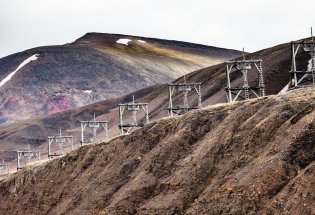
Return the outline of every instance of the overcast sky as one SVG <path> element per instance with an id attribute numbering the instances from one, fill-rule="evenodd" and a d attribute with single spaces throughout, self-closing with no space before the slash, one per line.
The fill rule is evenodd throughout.
<path id="1" fill-rule="evenodd" d="M 289 0 L 203 0 L 0 0 L 0 58 L 13 53 L 39 46 L 64 44 L 73 41 L 88 32 L 96 32 L 117 33 L 160 38 L 165 39 L 172 39 L 228 48 L 239 49 L 243 47 L 250 52 L 265 48 L 281 43 L 310 36 L 310 26 L 315 26 L 315 0 L 301 0 L 297 1 Z"/>

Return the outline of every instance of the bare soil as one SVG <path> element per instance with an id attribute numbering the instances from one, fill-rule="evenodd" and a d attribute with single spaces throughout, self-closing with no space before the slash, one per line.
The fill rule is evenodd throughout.
<path id="1" fill-rule="evenodd" d="M 241 102 L 211 106 L 192 112 L 180 117 L 165 118 L 151 123 L 127 136 L 118 137 L 109 142 L 82 147 L 61 158 L 18 172 L 0 183 L 0 214 L 8 215 L 17 214 L 178 214 L 315 214 L 315 94 L 312 88 L 291 91 L 284 95 L 273 96 Z"/>

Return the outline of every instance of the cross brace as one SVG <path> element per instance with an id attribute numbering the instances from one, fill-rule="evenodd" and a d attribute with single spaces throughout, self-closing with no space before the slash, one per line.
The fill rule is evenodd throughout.
<path id="1" fill-rule="evenodd" d="M 229 103 L 238 100 L 249 100 L 252 94 L 255 97 L 260 97 L 265 96 L 265 89 L 263 73 L 262 60 L 236 60 L 234 61 L 230 61 L 226 62 L 227 70 L 226 68 L 227 85 L 225 89 L 226 90 L 227 100 Z M 231 83 L 230 74 L 234 71 L 241 72 L 243 76 L 243 86 L 233 87 L 231 87 Z M 259 78 L 258 82 L 258 86 L 251 86 L 249 85 L 248 74 L 250 72 L 254 72 L 254 71 L 258 73 Z"/>
<path id="2" fill-rule="evenodd" d="M 118 126 L 120 130 L 120 134 L 130 133 L 131 131 L 144 126 L 144 125 L 149 123 L 149 116 L 148 107 L 148 103 L 134 103 L 134 97 L 132 103 L 120 104 L 119 105 L 119 124 Z M 143 123 L 138 123 L 137 115 L 139 111 L 141 111 L 142 110 L 145 115 L 145 122 Z M 126 112 L 128 112 L 132 114 L 132 120 L 131 124 L 129 123 L 125 124 L 123 120 Z"/>
<path id="3" fill-rule="evenodd" d="M 186 80 L 185 83 L 180 83 L 176 84 L 172 83 L 169 84 L 169 105 L 167 109 L 168 111 L 168 115 L 171 116 L 175 116 L 189 112 L 191 110 L 193 110 L 201 108 L 201 83 L 186 83 Z M 183 106 L 180 106 L 174 107 L 173 101 L 173 97 L 175 93 L 175 91 L 180 92 L 183 96 Z M 195 92 L 197 95 L 197 106 L 190 106 L 188 98 L 188 94 L 192 92 Z"/>

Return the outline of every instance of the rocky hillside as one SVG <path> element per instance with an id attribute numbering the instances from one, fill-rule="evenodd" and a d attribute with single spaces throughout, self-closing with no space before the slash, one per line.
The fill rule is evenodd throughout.
<path id="1" fill-rule="evenodd" d="M 88 33 L 74 42 L 65 45 L 41 47 L 35 48 L 0 59 L 0 123 L 6 123 L 40 116 L 44 116 L 104 100 L 121 96 L 136 90 L 161 83 L 165 83 L 195 70 L 219 63 L 225 60 L 239 56 L 240 52 L 231 50 L 182 42 L 121 35 L 93 33 Z"/>
<path id="2" fill-rule="evenodd" d="M 137 101 L 142 102 L 149 102 L 150 118 L 154 120 L 167 116 L 168 96 L 168 85 L 162 84 L 140 90 L 119 98 L 106 100 L 93 104 L 79 108 L 66 111 L 43 118 L 29 120 L 0 127 L 0 148 L 10 150 L 23 148 L 27 144 L 32 144 L 33 147 L 38 147 L 43 153 L 47 153 L 47 136 L 58 132 L 60 127 L 76 137 L 75 143 L 79 145 L 80 129 L 80 120 L 87 120 L 93 118 L 93 113 L 96 113 L 97 119 L 110 121 L 110 135 L 114 136 L 118 134 L 118 119 L 117 104 L 132 101 L 132 94 L 134 94 Z M 290 59 L 291 53 L 290 44 L 283 44 L 250 54 L 246 55 L 246 59 L 262 59 L 263 63 L 266 89 L 267 95 L 276 94 L 290 81 L 289 72 L 291 63 Z M 203 69 L 198 70 L 185 76 L 188 82 L 202 82 L 202 100 L 204 106 L 209 105 L 226 102 L 225 88 L 226 83 L 225 71 L 226 67 L 223 63 Z M 301 54 L 298 58 L 298 69 L 303 67 L 307 62 L 310 56 Z M 241 75 L 233 72 L 232 77 L 233 84 L 240 83 L 242 79 Z M 177 95 L 173 97 L 175 101 L 175 106 L 182 103 L 182 96 Z M 183 82 L 182 76 L 174 82 Z M 190 94 L 190 100 L 196 102 L 192 94 Z M 255 81 L 257 77 L 250 78 Z"/>
<path id="3" fill-rule="evenodd" d="M 315 214 L 315 143 L 315 94 L 313 88 L 290 91 L 284 95 L 273 96 L 241 102 L 211 106 L 192 112 L 180 117 L 167 118 L 153 122 L 127 136 L 118 137 L 107 143 L 99 144 L 82 147 L 63 157 L 19 172 L 0 183 L 0 214 L 152 214 L 307 214 Z"/>

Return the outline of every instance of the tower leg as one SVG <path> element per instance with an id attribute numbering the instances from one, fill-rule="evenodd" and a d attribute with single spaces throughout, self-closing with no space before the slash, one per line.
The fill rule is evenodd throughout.
<path id="1" fill-rule="evenodd" d="M 124 133 L 124 131 L 122 125 L 123 121 L 122 120 L 122 113 L 123 115 L 122 110 L 122 106 L 119 106 L 119 124 L 120 134 L 123 135 Z"/>
<path id="2" fill-rule="evenodd" d="M 18 151 L 17 164 L 17 170 L 21 169 L 20 168 L 20 155 Z"/>
<path id="3" fill-rule="evenodd" d="M 244 91 L 244 96 L 245 100 L 248 100 L 249 98 L 249 88 L 248 81 L 247 70 L 243 70 L 242 73 L 243 73 L 244 83 L 243 87 Z"/>
<path id="4" fill-rule="evenodd" d="M 105 123 L 105 129 L 104 127 L 105 131 L 105 139 L 107 142 L 109 138 L 108 135 L 108 125 L 109 124 Z"/>
<path id="5" fill-rule="evenodd" d="M 92 132 L 93 130 L 93 141 L 97 140 L 96 139 L 97 133 L 96 135 L 97 128 L 93 128 Z"/>
<path id="6" fill-rule="evenodd" d="M 293 86 L 296 87 L 298 86 L 297 73 L 296 74 L 297 69 L 296 64 L 296 54 L 298 50 L 299 45 L 295 51 L 295 46 L 296 45 L 292 44 L 292 65 L 293 69 L 292 67 L 293 71 L 292 70 L 293 74 Z"/>
<path id="7" fill-rule="evenodd" d="M 51 158 L 50 154 L 51 156 L 51 141 L 49 138 L 48 149 L 48 158 L 49 160 Z"/>
<path id="8" fill-rule="evenodd" d="M 201 108 L 202 106 L 201 92 L 201 86 L 199 83 L 198 88 L 198 93 L 197 91 L 198 97 L 198 108 Z"/>
<path id="9" fill-rule="evenodd" d="M 150 123 L 149 122 L 149 115 L 148 106 L 145 107 L 145 112 L 146 124 Z"/>
<path id="10" fill-rule="evenodd" d="M 81 124 L 81 145 L 83 145 L 84 139 L 84 126 L 82 122 Z"/>
<path id="11" fill-rule="evenodd" d="M 172 87 L 173 86 L 169 86 L 169 109 L 168 113 L 169 111 L 169 116 L 173 116 L 173 110 L 172 112 L 173 107 L 172 100 L 172 90 L 173 92 Z"/>
<path id="12" fill-rule="evenodd" d="M 230 68 L 229 65 L 227 65 L 226 75 L 227 79 L 227 93 L 228 103 L 232 102 L 233 101 L 232 97 L 231 88 L 230 76 L 230 72 L 232 68 L 232 65 Z"/>
<path id="13" fill-rule="evenodd" d="M 188 91 L 183 91 L 184 99 L 184 113 L 187 113 L 189 108 L 188 99 Z"/>
<path id="14" fill-rule="evenodd" d="M 265 96 L 265 88 L 263 74 L 262 62 L 260 62 L 259 65 L 259 72 L 258 70 L 259 74 L 259 84 L 260 92 L 260 96 Z"/>
<path id="15" fill-rule="evenodd" d="M 315 50 L 314 44 L 312 44 L 311 47 L 311 67 L 312 77 L 313 87 L 315 87 L 315 52 L 314 54 Z"/>

